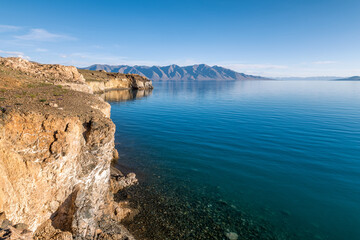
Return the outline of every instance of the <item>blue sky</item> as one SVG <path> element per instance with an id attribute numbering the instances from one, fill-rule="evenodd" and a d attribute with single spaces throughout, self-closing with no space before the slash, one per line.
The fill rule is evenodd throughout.
<path id="1" fill-rule="evenodd" d="M 162 65 L 177 64 L 181 66 L 202 63 L 227 67 L 241 72 L 266 76 L 343 76 L 360 75 L 360 0 L 225 0 L 217 1 L 209 0 L 175 1 L 171 0 L 85 1 L 76 0 L 48 1 L 17 1 L 0 1 L 0 56 L 23 56 L 37 62 L 84 66 L 95 64 Z"/>

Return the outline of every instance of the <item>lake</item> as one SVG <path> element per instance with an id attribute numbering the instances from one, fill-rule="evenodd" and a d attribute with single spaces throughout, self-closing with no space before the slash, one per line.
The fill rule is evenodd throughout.
<path id="1" fill-rule="evenodd" d="M 116 125 L 116 147 L 121 155 L 117 166 L 124 172 L 136 172 L 140 183 L 121 194 L 118 198 L 126 198 L 141 212 L 126 226 L 137 236 L 146 239 L 337 239 L 360 240 L 360 82 L 318 81 L 196 81 L 188 82 L 164 81 L 154 83 L 154 91 L 118 91 L 108 92 L 104 96 L 112 106 L 112 119 Z"/>

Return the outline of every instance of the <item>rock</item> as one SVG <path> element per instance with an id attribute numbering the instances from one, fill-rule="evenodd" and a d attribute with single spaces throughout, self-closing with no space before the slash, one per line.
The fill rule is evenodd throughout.
<path id="1" fill-rule="evenodd" d="M 111 178 L 113 178 L 117 180 L 118 180 L 122 177 L 124 177 L 123 173 L 120 170 L 113 166 L 111 166 L 110 170 L 110 174 Z"/>
<path id="2" fill-rule="evenodd" d="M 116 148 L 114 148 L 113 151 L 113 162 L 116 162 L 119 158 L 119 154 Z"/>
<path id="3" fill-rule="evenodd" d="M 111 73 L 101 71 L 81 70 L 78 71 L 83 75 L 86 80 L 86 84 L 88 84 L 93 91 L 93 92 L 98 93 L 104 92 L 109 90 L 120 89 L 153 89 L 152 82 L 145 77 L 135 74 Z"/>
<path id="4" fill-rule="evenodd" d="M 0 58 L 0 64 L 9 68 L 23 72 L 28 75 L 32 75 L 44 79 L 44 82 L 51 80 L 62 81 L 68 81 L 75 82 L 84 83 L 85 81 L 84 77 L 78 72 L 76 67 L 70 66 L 66 66 L 50 64 L 40 64 L 35 62 L 31 62 L 25 59 L 17 57 L 11 57 L 7 58 Z"/>
<path id="5" fill-rule="evenodd" d="M 127 201 L 121 201 L 117 203 L 116 202 L 112 203 L 114 204 L 114 209 L 113 213 L 112 218 L 118 222 L 120 222 L 124 220 L 128 221 L 132 221 L 134 217 L 138 214 L 139 211 L 130 207 L 130 203 Z"/>
<path id="6" fill-rule="evenodd" d="M 234 232 L 226 232 L 225 235 L 229 240 L 237 240 L 238 238 L 238 234 Z"/>
<path id="7" fill-rule="evenodd" d="M 30 231 L 35 231 L 41 223 L 53 216 L 55 222 L 66 221 L 66 231 L 72 232 L 74 236 L 93 236 L 97 227 L 97 222 L 103 213 L 104 206 L 108 204 L 107 197 L 109 190 L 110 165 L 113 157 L 115 125 L 99 110 L 90 109 L 91 104 L 95 104 L 99 107 L 109 107 L 105 102 L 97 97 L 83 93 L 73 93 L 76 103 L 67 100 L 71 97 L 63 95 L 64 110 L 60 111 L 42 105 L 38 107 L 30 102 L 9 111 L 1 112 L 0 137 L 0 209 L 6 212 L 7 218 L 29 225 Z M 86 99 L 91 100 L 90 104 Z"/>
<path id="8" fill-rule="evenodd" d="M 34 240 L 72 240 L 72 234 L 69 232 L 64 232 L 58 229 L 55 229 L 52 225 L 52 223 L 50 219 L 46 221 L 41 225 L 38 228 L 35 232 L 34 235 Z"/>
<path id="9" fill-rule="evenodd" d="M 126 176 L 121 175 L 119 174 L 117 175 L 114 173 L 115 174 L 111 174 L 110 183 L 110 189 L 113 193 L 117 193 L 119 191 L 125 188 L 133 185 L 137 183 L 138 181 L 136 177 L 135 173 L 130 173 Z M 113 171 L 115 171 L 114 169 Z"/>
<path id="10" fill-rule="evenodd" d="M 6 218 L 6 216 L 5 212 L 1 212 L 0 215 L 0 227 L 2 223 Z"/>
<path id="11" fill-rule="evenodd" d="M 108 225 L 99 226 L 105 217 L 112 215 L 119 221 L 131 217 L 132 212 L 128 203 L 112 204 L 110 190 L 120 190 L 137 182 L 135 174 L 123 175 L 120 171 L 110 170 L 111 162 L 114 157 L 114 140 L 115 126 L 110 119 L 110 105 L 101 98 L 91 94 L 91 90 L 75 67 L 40 64 L 17 58 L 0 58 L 0 87 L 13 83 L 6 91 L 0 91 L 2 102 L 6 108 L 0 110 L 0 210 L 7 213 L 2 215 L 0 239 L 31 239 L 33 230 L 35 239 L 63 239 L 92 239 L 97 235 L 109 236 L 113 239 L 134 239 L 117 221 Z M 65 89 L 54 85 L 59 85 L 79 91 Z M 7 73 L 12 81 L 6 81 Z M 16 223 L 15 227 L 6 217 Z M 57 96 L 61 90 L 61 98 Z M 57 107 L 61 104 L 61 112 Z M 109 182 L 110 172 L 113 173 Z"/>
<path id="12" fill-rule="evenodd" d="M 125 227 L 114 220 L 109 218 L 106 218 L 99 222 L 99 225 L 102 230 L 96 237 L 97 240 L 101 240 L 99 239 L 106 240 L 135 240 L 135 239 L 132 235 Z"/>
<path id="13" fill-rule="evenodd" d="M 33 239 L 33 235 L 32 232 L 25 229 L 21 230 L 9 225 L 5 228 L 0 229 L 0 239 L 3 240 L 29 240 Z"/>
<path id="14" fill-rule="evenodd" d="M 49 106 L 57 108 L 58 106 L 58 104 L 50 102 L 49 105 Z"/>
<path id="15" fill-rule="evenodd" d="M 2 221 L 1 228 L 5 229 L 6 228 L 7 228 L 12 225 L 11 221 L 7 219 L 5 219 Z"/>
<path id="16" fill-rule="evenodd" d="M 19 223 L 15 225 L 14 224 L 14 228 L 20 231 L 22 231 L 28 229 L 28 225 L 23 223 Z"/>
<path id="17" fill-rule="evenodd" d="M 85 79 L 82 74 L 80 74 L 76 67 L 72 66 L 67 66 L 51 64 L 41 64 L 34 62 L 29 61 L 25 59 L 12 57 L 6 58 L 0 57 L 0 66 L 2 66 L 25 73 L 25 74 L 34 78 L 38 79 L 38 82 L 45 83 L 60 85 L 65 86 L 69 88 L 77 91 L 81 91 L 89 93 L 92 93 L 92 90 L 85 83 Z"/>

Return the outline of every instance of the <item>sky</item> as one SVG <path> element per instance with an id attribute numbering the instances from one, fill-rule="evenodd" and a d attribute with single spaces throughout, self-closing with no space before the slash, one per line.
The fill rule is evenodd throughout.
<path id="1" fill-rule="evenodd" d="M 54 63 L 84 67 L 92 64 L 129 65 L 164 65 L 177 64 L 181 66 L 204 63 L 210 65 L 219 65 L 240 72 L 270 77 L 343 76 L 360 75 L 360 0 L 354 0 L 181 0 L 154 0 L 100 1 L 62 0 L 56 1 L 0 0 L 0 56 L 19 56 L 42 63 Z"/>

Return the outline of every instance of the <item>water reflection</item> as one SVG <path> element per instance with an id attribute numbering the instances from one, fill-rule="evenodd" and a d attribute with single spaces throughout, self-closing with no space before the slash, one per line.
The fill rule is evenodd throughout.
<path id="1" fill-rule="evenodd" d="M 236 81 L 209 81 L 205 80 L 203 81 L 163 81 L 153 82 L 155 89 L 166 89 L 167 91 L 166 93 L 173 96 L 194 94 L 197 96 L 202 96 L 210 94 L 216 94 L 228 91 L 234 88 Z"/>
<path id="2" fill-rule="evenodd" d="M 152 93 L 152 89 L 139 90 L 135 90 L 127 89 L 125 90 L 115 90 L 107 91 L 98 95 L 106 101 L 111 102 L 123 102 L 130 101 L 150 96 Z"/>

